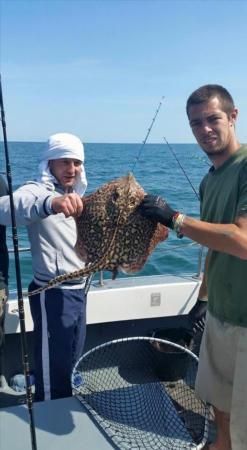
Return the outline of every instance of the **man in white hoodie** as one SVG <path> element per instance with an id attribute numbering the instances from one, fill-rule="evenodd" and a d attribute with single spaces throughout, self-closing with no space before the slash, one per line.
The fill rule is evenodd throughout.
<path id="1" fill-rule="evenodd" d="M 83 264 L 76 254 L 74 248 L 76 241 L 76 226 L 74 218 L 82 213 L 83 205 L 81 198 L 85 191 L 87 183 L 84 167 L 84 148 L 79 138 L 68 133 L 58 133 L 50 137 L 42 156 L 37 181 L 28 182 L 14 192 L 14 202 L 17 225 L 26 225 L 31 246 L 32 262 L 34 277 L 29 287 L 29 291 L 33 291 L 54 277 L 83 268 Z M 61 285 L 30 297 L 30 305 L 34 326 L 35 400 L 53 399 L 71 395 L 71 372 L 74 364 L 82 352 L 85 339 L 86 325 L 86 310 L 85 279 L 81 278 Z M 0 198 L 0 224 L 5 225 L 11 225 L 11 218 L 9 196 Z"/>

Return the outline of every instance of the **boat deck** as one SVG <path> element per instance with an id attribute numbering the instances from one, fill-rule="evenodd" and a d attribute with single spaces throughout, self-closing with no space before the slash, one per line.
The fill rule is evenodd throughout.
<path id="1" fill-rule="evenodd" d="M 105 450 L 116 449 L 114 445 L 91 418 L 89 418 L 88 414 L 81 403 L 74 397 L 35 403 L 33 405 L 34 420 L 36 430 L 37 450 L 66 450 L 70 449 L 77 450 L 91 450 L 96 449 Z M 25 405 L 20 405 L 7 408 L 0 411 L 0 448 L 4 450 L 32 450 L 28 410 Z"/>

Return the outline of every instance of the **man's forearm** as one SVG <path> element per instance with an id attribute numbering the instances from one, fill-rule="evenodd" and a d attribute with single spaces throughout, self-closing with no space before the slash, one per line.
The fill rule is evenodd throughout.
<path id="1" fill-rule="evenodd" d="M 239 226 L 235 224 L 214 224 L 195 219 L 188 216 L 185 216 L 181 229 L 181 233 L 185 236 L 188 237 L 204 246 L 217 251 L 227 253 L 242 259 L 247 259 L 247 229 L 246 225 L 242 226 Z"/>
<path id="2" fill-rule="evenodd" d="M 44 207 L 44 203 L 47 197 L 51 195 L 50 193 L 39 192 L 36 187 L 36 191 L 32 192 L 30 188 L 27 190 L 21 188 L 15 192 L 13 196 L 16 222 L 18 226 L 28 225 L 40 219 L 47 217 L 47 213 Z M 0 198 L 0 225 L 10 226 L 12 224 L 11 215 L 10 199 L 8 195 Z"/>

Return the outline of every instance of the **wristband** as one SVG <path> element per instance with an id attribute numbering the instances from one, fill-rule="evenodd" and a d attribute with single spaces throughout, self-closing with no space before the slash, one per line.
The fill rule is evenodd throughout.
<path id="1" fill-rule="evenodd" d="M 181 232 L 181 228 L 185 219 L 186 216 L 184 214 L 177 212 L 176 212 L 172 218 L 173 229 L 176 233 L 178 238 L 183 238 L 183 234 Z"/>
<path id="2" fill-rule="evenodd" d="M 47 196 L 44 201 L 43 203 L 43 207 L 44 211 L 47 216 L 54 214 L 55 214 L 54 210 L 52 208 L 51 203 L 53 199 L 53 196 Z"/>

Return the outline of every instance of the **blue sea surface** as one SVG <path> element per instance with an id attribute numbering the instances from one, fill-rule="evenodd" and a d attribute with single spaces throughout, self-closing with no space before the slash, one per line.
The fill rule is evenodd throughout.
<path id="1" fill-rule="evenodd" d="M 85 165 L 88 181 L 87 194 L 93 191 L 101 185 L 115 178 L 126 174 L 134 169 L 134 174 L 138 182 L 142 185 L 146 192 L 163 196 L 173 208 L 194 217 L 199 217 L 199 201 L 176 159 L 167 144 L 146 144 L 140 154 L 141 144 L 111 144 L 85 143 Z M 142 270 L 137 275 L 175 274 L 184 273 L 196 274 L 198 267 L 198 257 L 200 248 L 187 238 L 177 239 L 176 235 L 171 231 L 167 240 L 158 245 Z M 27 181 L 35 179 L 41 153 L 45 144 L 32 142 L 8 142 L 10 156 L 13 190 Z M 196 144 L 170 144 L 174 152 L 196 191 L 198 192 L 200 181 L 209 169 L 208 161 Z M 22 284 L 25 289 L 32 278 L 31 256 L 29 252 L 21 252 L 20 257 L 22 280 Z M 19 247 L 28 247 L 29 244 L 25 227 L 18 227 L 18 233 Z M 10 257 L 10 289 L 16 289 L 14 256 L 11 252 Z M 0 172 L 5 172 L 5 163 L 3 143 L 0 143 Z M 9 249 L 13 248 L 11 226 L 7 229 Z M 105 272 L 104 277 L 109 278 L 112 274 Z M 123 273 L 118 276 L 127 276 Z"/>

